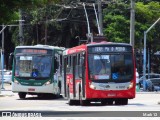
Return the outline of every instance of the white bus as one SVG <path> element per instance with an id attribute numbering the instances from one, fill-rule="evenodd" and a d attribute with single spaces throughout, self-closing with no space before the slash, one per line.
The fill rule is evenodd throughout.
<path id="1" fill-rule="evenodd" d="M 44 45 L 37 45 L 33 46 L 19 46 L 15 48 L 13 60 L 12 75 L 12 91 L 18 93 L 18 94 L 21 100 L 25 98 L 27 94 L 31 94 L 35 95 L 48 97 L 55 96 L 59 96 L 61 91 L 61 84 L 62 76 L 61 78 L 62 71 L 61 67 L 62 61 L 62 53 L 64 49 L 65 48 L 60 47 Z"/>

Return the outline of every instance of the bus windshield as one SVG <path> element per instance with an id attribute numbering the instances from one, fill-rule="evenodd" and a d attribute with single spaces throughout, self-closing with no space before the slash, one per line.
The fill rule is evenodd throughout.
<path id="1" fill-rule="evenodd" d="M 18 77 L 23 77 L 38 78 L 49 77 L 51 72 L 52 58 L 50 55 L 26 55 L 28 56 L 24 55 L 17 55 L 15 58 L 15 76 Z"/>
<path id="2" fill-rule="evenodd" d="M 110 82 L 121 82 L 130 81 L 133 77 L 133 67 L 132 54 L 129 54 L 126 53 L 122 54 L 89 54 L 89 76 L 91 80 L 104 80 Z"/>

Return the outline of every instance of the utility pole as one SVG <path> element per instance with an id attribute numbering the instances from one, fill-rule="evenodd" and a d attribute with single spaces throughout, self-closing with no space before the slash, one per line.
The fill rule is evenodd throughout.
<path id="1" fill-rule="evenodd" d="M 2 90 L 5 89 L 4 86 L 4 31 L 7 26 L 20 26 L 18 25 L 2 25 L 2 30 L 0 31 L 0 35 L 2 32 L 2 47 L 0 52 L 1 56 L 1 64 L 0 62 L 1 66 L 2 74 L 1 72 L 2 78 L 2 84 L 1 88 Z"/>
<path id="2" fill-rule="evenodd" d="M 23 45 L 24 43 L 23 38 L 23 34 L 22 21 L 22 11 L 23 10 L 19 9 L 20 18 L 19 23 L 19 37 L 20 45 Z"/>
<path id="3" fill-rule="evenodd" d="M 100 35 L 103 35 L 103 26 L 102 13 L 102 4 L 101 0 L 97 0 L 98 2 L 98 11 L 99 21 L 100 31 Z"/>
<path id="4" fill-rule="evenodd" d="M 39 43 L 39 39 L 38 32 L 38 21 L 36 24 L 36 28 L 37 40 L 37 45 Z"/>
<path id="5" fill-rule="evenodd" d="M 147 31 L 144 31 L 144 50 L 143 55 L 144 53 L 143 58 L 143 90 L 146 91 L 146 45 L 147 33 L 160 21 L 160 17 L 159 19 L 156 19 L 158 20 L 154 22 L 150 27 L 150 29 L 149 27 Z"/>
<path id="6" fill-rule="evenodd" d="M 47 17 L 46 15 L 45 27 L 45 46 L 47 43 L 47 24 L 48 26 Z"/>
<path id="7" fill-rule="evenodd" d="M 133 47 L 134 50 L 134 46 L 135 42 L 134 44 L 135 39 L 134 35 L 135 37 L 134 31 L 135 33 L 135 0 L 131 0 L 131 7 L 130 14 L 131 12 L 130 19 L 130 43 Z"/>
<path id="8" fill-rule="evenodd" d="M 1 56 L 1 68 L 2 72 L 1 70 L 2 74 L 1 73 L 2 76 L 2 84 L 1 89 L 4 90 L 4 29 L 6 28 L 3 24 L 2 26 L 2 31 L 3 29 L 2 34 L 2 43 Z"/>

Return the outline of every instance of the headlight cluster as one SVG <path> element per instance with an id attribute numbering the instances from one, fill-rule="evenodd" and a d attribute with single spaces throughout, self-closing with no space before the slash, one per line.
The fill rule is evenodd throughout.
<path id="1" fill-rule="evenodd" d="M 45 85 L 47 85 L 51 84 L 51 80 L 50 80 L 46 82 Z"/>
<path id="2" fill-rule="evenodd" d="M 14 79 L 14 83 L 19 84 L 18 80 Z"/>
<path id="3" fill-rule="evenodd" d="M 128 89 L 134 88 L 132 87 L 134 86 L 133 82 L 130 82 L 129 87 L 128 85 Z"/>
<path id="4" fill-rule="evenodd" d="M 92 81 L 89 85 L 91 89 L 96 89 L 96 88 L 92 83 Z"/>

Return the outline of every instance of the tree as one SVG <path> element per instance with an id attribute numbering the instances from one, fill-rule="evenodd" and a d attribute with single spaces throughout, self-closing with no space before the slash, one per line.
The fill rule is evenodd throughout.
<path id="1" fill-rule="evenodd" d="M 57 0 L 26 0 L 28 1 L 24 0 L 0 0 L 0 12 L 1 10 L 0 14 L 1 18 L 0 16 L 0 21 L 1 25 L 3 23 L 13 22 L 13 20 L 15 20 L 19 19 L 19 16 L 17 12 L 19 11 L 17 10 L 21 8 L 25 9 L 41 7 L 45 5 L 46 4 L 53 2 L 55 3 L 59 1 Z"/>
<path id="2" fill-rule="evenodd" d="M 130 11 L 127 9 L 129 8 L 129 4 L 123 4 L 125 3 L 121 0 L 118 1 L 114 3 L 109 4 L 107 8 L 104 11 L 105 14 L 104 19 L 104 31 L 105 35 L 108 39 L 109 41 L 116 42 L 125 42 L 129 43 L 129 34 L 130 20 L 129 22 L 130 18 Z"/>
<path id="3" fill-rule="evenodd" d="M 116 42 L 124 42 L 129 43 L 129 39 L 130 23 L 130 9 L 126 9 L 130 7 L 130 4 L 124 4 L 123 0 L 119 0 L 118 2 L 114 2 L 113 4 L 109 4 L 107 9 L 105 9 L 104 24 L 105 22 L 104 31 L 105 35 L 107 36 L 109 41 Z M 152 1 L 144 1 L 142 0 L 142 2 L 136 2 L 135 9 L 135 51 L 141 51 L 142 51 L 143 47 L 144 31 L 146 31 L 160 16 L 160 2 Z M 149 49 L 151 54 L 151 57 L 155 52 L 160 50 L 160 43 L 159 45 L 160 37 L 160 29 L 159 25 L 160 23 L 158 23 L 147 35 L 147 49 Z M 141 56 L 138 63 L 142 68 L 142 53 L 138 54 Z M 156 68 L 158 68 L 158 65 L 156 64 L 157 65 Z M 136 0 L 139 1 L 141 0 Z M 155 60 L 150 60 L 153 61 Z M 142 71 L 141 69 L 140 72 Z"/>
<path id="4" fill-rule="evenodd" d="M 123 0 L 118 0 L 120 1 L 113 4 L 108 5 L 108 8 L 104 11 L 105 13 L 104 20 L 105 26 L 104 31 L 105 35 L 109 38 L 107 39 L 114 42 L 125 42 L 129 43 L 129 39 L 130 23 L 130 8 L 129 10 L 130 4 L 124 4 Z M 147 4 L 142 3 L 144 2 L 138 2 L 136 3 L 135 24 L 135 46 L 138 47 L 143 38 L 144 32 L 146 30 L 159 18 L 160 14 L 159 9 L 160 11 L 160 2 L 150 2 Z M 156 26 L 148 35 L 148 39 L 152 42 L 154 38 L 155 39 L 154 35 L 155 31 L 157 33 L 157 37 L 159 37 L 160 32 L 160 28 Z"/>

